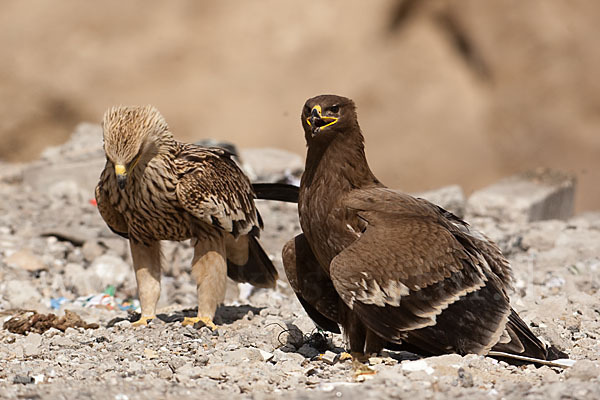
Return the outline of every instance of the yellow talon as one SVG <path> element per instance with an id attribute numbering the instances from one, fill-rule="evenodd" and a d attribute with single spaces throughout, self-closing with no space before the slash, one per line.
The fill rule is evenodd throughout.
<path id="1" fill-rule="evenodd" d="M 339 361 L 342 362 L 347 360 L 351 360 L 353 359 L 352 355 L 346 352 L 341 352 L 343 353 L 340 353 Z"/>
<path id="2" fill-rule="evenodd" d="M 360 353 L 353 353 L 349 356 L 352 358 L 352 363 L 353 377 L 355 381 L 363 381 L 372 378 L 377 372 L 369 367 L 364 363 L 368 360 L 368 356 Z"/>
<path id="3" fill-rule="evenodd" d="M 206 326 L 212 330 L 214 331 L 217 330 L 217 326 L 214 323 L 210 317 L 185 317 L 183 322 L 181 324 L 185 326 L 190 325 L 192 326 L 199 322 L 201 322 Z"/>
<path id="4" fill-rule="evenodd" d="M 134 327 L 147 326 L 149 322 L 155 318 L 155 316 L 147 316 L 145 317 L 140 317 L 140 319 L 139 320 L 132 323 L 132 327 Z"/>

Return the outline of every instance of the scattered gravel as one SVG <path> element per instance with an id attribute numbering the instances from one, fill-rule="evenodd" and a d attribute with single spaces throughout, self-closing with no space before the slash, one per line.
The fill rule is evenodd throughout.
<path id="1" fill-rule="evenodd" d="M 0 316 L 3 322 L 25 310 L 64 317 L 66 309 L 99 328 L 52 327 L 40 333 L 19 334 L 0 329 L 0 390 L 2 398 L 68 398 L 129 399 L 197 397 L 262 398 L 415 398 L 533 399 L 600 398 L 600 213 L 590 213 L 565 220 L 548 220 L 529 223 L 498 222 L 483 215 L 469 221 L 497 241 L 512 261 L 516 281 L 512 303 L 536 334 L 565 351 L 576 362 L 569 370 L 529 366 L 516 367 L 487 357 L 449 355 L 421 359 L 410 353 L 385 352 L 368 360 L 377 374 L 362 384 L 352 381 L 351 362 L 339 357 L 345 346 L 340 336 L 319 334 L 300 306 L 283 277 L 275 290 L 256 289 L 230 282 L 225 304 L 216 313 L 217 331 L 182 326 L 180 320 L 196 306 L 195 289 L 190 273 L 191 249 L 188 242 L 164 245 L 165 266 L 159 312 L 164 314 L 145 328 L 131 328 L 136 286 L 126 241 L 109 232 L 98 214 L 93 199 L 93 188 L 103 165 L 99 127 L 90 124 L 80 126 L 69 143 L 46 151 L 41 159 L 30 164 L 0 165 Z M 285 242 L 299 231 L 295 205 L 260 202 L 259 207 L 265 221 L 264 243 L 282 275 L 280 249 Z M 260 150 L 253 150 L 248 160 L 254 174 L 269 181 L 289 181 L 298 176 L 298 157 L 290 157 L 290 165 L 286 168 L 284 154 L 276 152 L 279 170 L 261 165 Z M 271 149 L 265 154 L 276 157 Z"/>

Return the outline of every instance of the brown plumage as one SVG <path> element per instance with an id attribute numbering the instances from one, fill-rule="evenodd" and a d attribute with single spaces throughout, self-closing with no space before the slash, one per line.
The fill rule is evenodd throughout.
<path id="1" fill-rule="evenodd" d="M 302 177 L 298 204 L 302 234 L 287 243 L 283 251 L 284 266 L 290 283 L 310 317 L 322 328 L 335 332 L 341 324 L 353 352 L 360 354 L 378 352 L 383 348 L 406 349 L 422 354 L 467 353 L 486 354 L 491 350 L 547 359 L 548 351 L 511 307 L 507 293 L 512 279 L 509 263 L 492 241 L 449 212 L 427 201 L 386 188 L 372 173 L 365 157 L 363 140 L 353 101 L 344 97 L 324 95 L 307 100 L 302 113 L 302 121 L 308 148 L 305 171 Z"/>
<path id="2" fill-rule="evenodd" d="M 187 323 L 202 321 L 214 328 L 212 321 L 217 305 L 223 301 L 227 275 L 237 281 L 248 282 L 261 287 L 274 287 L 278 273 L 257 240 L 262 222 L 254 204 L 255 195 L 248 179 L 225 150 L 182 143 L 175 140 L 161 114 L 152 106 L 141 107 L 115 107 L 108 110 L 103 119 L 104 145 L 107 161 L 96 189 L 97 204 L 101 215 L 111 230 L 129 239 L 142 311 L 141 325 L 155 316 L 156 303 L 159 297 L 161 268 L 160 240 L 182 241 L 191 238 L 194 249 L 192 273 L 197 282 L 198 300 L 198 317 L 183 321 Z"/>

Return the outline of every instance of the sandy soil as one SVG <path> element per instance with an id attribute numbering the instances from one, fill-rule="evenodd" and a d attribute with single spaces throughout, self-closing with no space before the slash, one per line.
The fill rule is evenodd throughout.
<path id="1" fill-rule="evenodd" d="M 180 320 L 195 306 L 195 289 L 188 269 L 192 253 L 188 243 L 166 245 L 160 309 L 165 318 L 140 329 L 131 328 L 128 312 L 119 308 L 135 295 L 136 286 L 125 241 L 108 231 L 91 201 L 92 189 L 103 163 L 98 125 L 81 125 L 67 145 L 46 150 L 41 159 L 28 164 L 0 164 L 0 282 L 0 315 L 3 322 L 25 310 L 62 315 L 66 309 L 75 312 L 88 323 L 98 323 L 98 329 L 70 328 L 23 335 L 0 329 L 0 397 L 8 399 L 28 398 L 171 399 L 186 397 L 203 398 L 342 398 L 359 399 L 384 398 L 561 399 L 595 399 L 600 397 L 600 212 L 579 215 L 566 221 L 550 220 L 527 223 L 497 222 L 485 216 L 469 220 L 497 241 L 511 261 L 515 275 L 514 307 L 538 336 L 564 350 L 575 363 L 571 368 L 513 366 L 485 357 L 451 355 L 421 359 L 409 353 L 385 352 L 369 360 L 377 375 L 362 384 L 352 381 L 351 364 L 338 358 L 345 345 L 339 335 L 321 336 L 304 312 L 283 277 L 275 290 L 253 290 L 230 282 L 226 302 L 217 312 L 218 331 L 181 326 Z M 280 250 L 283 243 L 299 231 L 295 205 L 262 202 L 259 206 L 267 226 L 262 237 L 268 251 L 281 268 Z M 296 156 L 264 150 L 242 151 L 242 156 L 259 180 L 280 179 L 300 162 Z M 107 304 L 101 307 L 96 296 L 112 285 L 115 297 L 105 296 Z M 62 302 L 51 309 L 51 300 Z"/>
<path id="2" fill-rule="evenodd" d="M 0 63 L 0 160 L 33 160 L 45 146 L 65 141 L 76 124 L 83 120 L 98 122 L 105 109 L 114 104 L 154 104 L 165 114 L 177 136 L 189 140 L 210 137 L 229 140 L 245 147 L 280 147 L 303 155 L 304 147 L 298 116 L 306 98 L 329 91 L 354 98 L 358 102 L 360 119 L 368 141 L 368 156 L 376 172 L 388 185 L 415 192 L 458 182 L 467 192 L 529 167 L 550 166 L 575 173 L 579 179 L 578 210 L 597 209 L 600 203 L 599 132 L 600 89 L 596 76 L 600 66 L 599 31 L 600 3 L 590 1 L 432 0 L 347 0 L 287 2 L 264 0 L 255 2 L 186 0 L 173 3 L 109 0 L 96 5 L 74 0 L 51 2 L 37 0 L 32 2 L 5 1 L 0 4 L 0 45 L 4 55 Z"/>

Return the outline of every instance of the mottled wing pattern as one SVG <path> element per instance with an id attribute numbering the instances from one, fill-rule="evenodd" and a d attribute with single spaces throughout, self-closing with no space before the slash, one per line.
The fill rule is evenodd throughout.
<path id="1" fill-rule="evenodd" d="M 322 329 L 336 333 L 341 333 L 338 324 L 340 319 L 339 312 L 340 298 L 327 274 L 317 261 L 304 234 L 300 234 L 286 243 L 282 252 L 282 258 L 286 275 L 291 286 L 309 317 Z"/>
<path id="2" fill-rule="evenodd" d="M 107 161 L 105 168 L 102 172 L 99 182 L 95 190 L 95 195 L 98 209 L 100 214 L 107 225 L 113 232 L 128 239 L 128 227 L 124 217 L 117 211 L 115 205 L 111 204 L 108 186 L 109 188 L 111 178 L 110 174 L 114 173 L 111 169 L 112 165 Z"/>
<path id="3" fill-rule="evenodd" d="M 176 190 L 178 199 L 182 207 L 194 217 L 206 223 L 231 233 L 236 236 L 250 232 L 254 226 L 263 228 L 253 201 L 255 197 L 249 180 L 225 150 L 217 148 L 206 148 L 190 144 L 179 143 L 175 161 L 179 182 Z"/>
<path id="4" fill-rule="evenodd" d="M 435 325 L 437 316 L 459 299 L 484 288 L 491 277 L 494 281 L 494 287 L 489 289 L 502 300 L 507 300 L 501 282 L 493 273 L 487 260 L 473 245 L 472 238 L 465 234 L 457 227 L 443 219 L 436 207 L 430 203 L 383 188 L 352 191 L 345 203 L 351 212 L 355 213 L 365 226 L 357 240 L 334 258 L 330 268 L 331 277 L 337 291 L 346 304 L 357 313 L 365 324 L 381 337 L 392 342 L 400 342 L 407 337 L 406 333 Z M 503 304 L 499 313 L 500 319 L 490 334 L 499 337 L 498 324 L 503 325 L 507 317 L 506 308 Z M 426 333 L 421 341 L 429 340 Z"/>
<path id="5" fill-rule="evenodd" d="M 435 207 L 441 215 L 442 215 L 451 223 L 452 227 L 458 229 L 462 235 L 466 235 L 475 247 L 479 248 L 481 253 L 492 270 L 501 280 L 507 289 L 512 288 L 513 278 L 512 270 L 507 260 L 503 255 L 499 247 L 490 239 L 487 236 L 476 230 L 471 228 L 468 223 L 464 221 L 452 213 L 436 205 L 434 205 L 424 199 L 418 199 L 424 206 L 431 207 Z"/>

